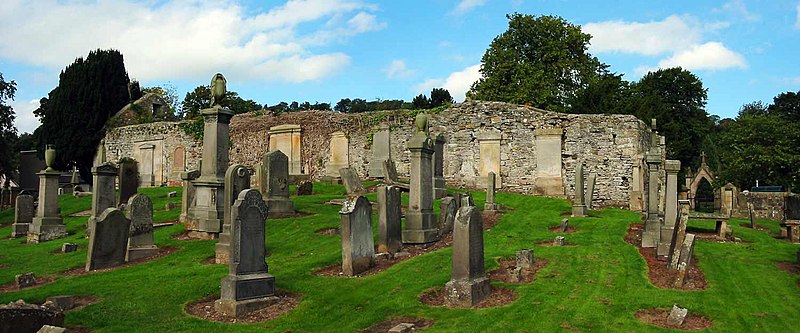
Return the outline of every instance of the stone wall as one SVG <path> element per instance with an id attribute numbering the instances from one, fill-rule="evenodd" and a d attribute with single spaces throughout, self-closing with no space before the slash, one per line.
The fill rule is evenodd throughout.
<path id="1" fill-rule="evenodd" d="M 780 220 L 784 219 L 785 197 L 790 194 L 787 192 L 744 192 L 740 195 L 745 199 L 739 201 L 740 203 L 744 202 L 744 204 L 739 204 L 741 215 L 748 216 L 746 202 L 752 203 L 754 207 L 754 214 L 756 218 L 763 219 Z"/>
<path id="2" fill-rule="evenodd" d="M 644 123 L 629 115 L 582 115 L 557 113 L 529 107 L 497 102 L 467 101 L 431 115 L 429 122 L 433 136 L 442 133 L 447 140 L 444 150 L 444 176 L 450 186 L 471 188 L 477 186 L 480 161 L 478 137 L 483 131 L 497 130 L 501 132 L 500 174 L 503 190 L 524 193 L 534 193 L 534 182 L 537 172 L 534 130 L 559 128 L 563 130 L 561 159 L 564 198 L 574 198 L 574 168 L 579 159 L 585 160 L 585 173 L 597 172 L 594 206 L 611 206 L 628 208 L 631 203 L 631 186 L 635 166 L 640 166 L 643 154 L 649 147 L 651 134 Z M 339 131 L 344 132 L 349 139 L 349 163 L 363 178 L 367 173 L 371 156 L 371 137 L 381 123 L 391 127 L 391 155 L 401 176 L 409 177 L 409 153 L 405 146 L 411 135 L 414 113 L 406 110 L 358 114 L 344 114 L 328 111 L 311 111 L 286 113 L 275 116 L 270 115 L 242 114 L 232 118 L 230 131 L 232 144 L 230 154 L 231 163 L 239 163 L 254 168 L 269 147 L 269 127 L 286 124 L 299 124 L 302 128 L 302 172 L 316 178 L 323 177 L 330 157 L 330 134 Z M 168 155 L 179 145 L 186 147 L 186 163 L 192 167 L 200 156 L 201 148 L 174 123 L 155 123 L 145 125 L 121 127 L 110 131 L 106 138 L 107 159 L 111 160 L 133 155 L 134 143 L 156 140 L 163 140 L 164 170 L 170 170 L 172 158 Z"/>

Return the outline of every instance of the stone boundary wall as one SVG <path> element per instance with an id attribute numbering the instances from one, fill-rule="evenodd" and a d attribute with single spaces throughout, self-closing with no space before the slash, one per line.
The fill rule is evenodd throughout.
<path id="1" fill-rule="evenodd" d="M 645 123 L 629 115 L 586 115 L 556 113 L 531 107 L 498 102 L 466 101 L 429 116 L 432 135 L 443 133 L 447 140 L 444 150 L 444 176 L 449 186 L 473 188 L 478 184 L 477 177 L 480 160 L 478 136 L 483 130 L 499 130 L 501 134 L 501 171 L 499 176 L 503 179 L 503 190 L 522 193 L 533 193 L 536 174 L 536 152 L 534 130 L 552 128 L 563 129 L 561 158 L 564 198 L 574 198 L 574 168 L 579 159 L 584 159 L 586 176 L 591 172 L 598 173 L 594 201 L 595 206 L 629 207 L 633 167 L 642 163 L 643 152 L 649 149 L 651 133 Z M 330 111 L 312 111 L 284 113 L 277 116 L 248 113 L 234 116 L 231 122 L 231 162 L 254 167 L 269 147 L 268 131 L 270 127 L 285 124 L 299 124 L 302 128 L 302 171 L 314 178 L 323 177 L 329 158 L 329 143 L 332 132 L 343 131 L 349 139 L 349 164 L 363 177 L 367 174 L 371 153 L 371 137 L 381 123 L 391 127 L 391 156 L 396 163 L 399 175 L 409 177 L 409 153 L 406 146 L 413 127 L 413 112 L 400 110 L 358 114 L 342 114 Z M 108 161 L 131 155 L 132 143 L 161 137 L 164 141 L 165 170 L 172 170 L 170 153 L 180 144 L 186 148 L 186 164 L 193 167 L 201 154 L 202 147 L 180 129 L 177 123 L 161 123 L 129 126 L 113 129 L 106 135 L 106 148 Z"/>
<path id="2" fill-rule="evenodd" d="M 789 192 L 748 192 L 750 191 L 741 193 L 741 196 L 745 200 L 740 200 L 739 211 L 741 216 L 745 217 L 749 217 L 747 202 L 753 203 L 754 208 L 754 214 L 757 219 L 783 220 L 786 207 L 786 198 L 792 194 Z"/>

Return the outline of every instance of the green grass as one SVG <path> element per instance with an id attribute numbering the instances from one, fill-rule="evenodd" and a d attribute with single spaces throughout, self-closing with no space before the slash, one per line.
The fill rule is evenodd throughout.
<path id="1" fill-rule="evenodd" d="M 494 283 L 517 291 L 518 299 L 507 306 L 474 310 L 431 307 L 421 304 L 416 298 L 427 289 L 441 287 L 449 280 L 451 249 L 447 248 L 403 262 L 377 275 L 361 278 L 316 277 L 311 271 L 341 261 L 340 237 L 314 234 L 315 230 L 339 225 L 338 207 L 324 202 L 345 197 L 343 186 L 315 183 L 313 196 L 293 197 L 296 209 L 313 214 L 297 218 L 267 220 L 266 227 L 269 268 L 279 288 L 302 294 L 303 298 L 298 307 L 276 320 L 253 324 L 224 324 L 204 321 L 184 314 L 183 305 L 219 291 L 219 281 L 228 271 L 223 265 L 205 265 L 201 263 L 214 255 L 214 241 L 174 241 L 170 236 L 184 231 L 180 225 L 156 229 L 155 240 L 159 247 L 174 246 L 180 249 L 170 255 L 148 262 L 111 271 L 61 278 L 47 286 L 11 293 L 0 293 L 0 303 L 21 299 L 34 303 L 52 295 L 96 295 L 102 301 L 66 314 L 66 324 L 88 326 L 95 332 L 353 332 L 394 316 L 420 316 L 436 321 L 429 332 L 542 332 L 569 331 L 561 326 L 567 324 L 579 331 L 662 332 L 669 331 L 638 322 L 633 315 L 639 308 L 670 308 L 674 302 L 713 319 L 714 326 L 708 332 L 784 332 L 791 327 L 800 327 L 800 291 L 798 277 L 777 269 L 775 261 L 792 261 L 799 247 L 770 237 L 779 230 L 777 221 L 758 220 L 759 224 L 770 227 L 768 232 L 738 227 L 744 220 L 731 220 L 735 234 L 750 243 L 719 243 L 698 241 L 695 254 L 708 282 L 706 291 L 681 291 L 657 288 L 648 282 L 646 265 L 636 249 L 622 240 L 629 224 L 641 220 L 637 213 L 616 209 L 593 210 L 591 218 L 572 218 L 569 223 L 579 231 L 565 236 L 577 246 L 547 247 L 534 245 L 536 241 L 551 240 L 558 235 L 546 229 L 562 220 L 560 214 L 571 210 L 565 200 L 499 193 L 496 200 L 510 208 L 495 227 L 485 232 L 486 271 L 496 268 L 498 258 L 513 256 L 516 249 L 534 248 L 536 257 L 550 260 L 532 283 L 518 285 Z M 39 275 L 56 274 L 70 268 L 84 266 L 86 253 L 85 217 L 65 218 L 70 237 L 35 245 L 7 239 L 13 214 L 3 210 L 0 214 L 0 265 L 0 284 L 11 282 L 16 274 L 31 271 Z M 139 190 L 154 199 L 155 221 L 176 220 L 180 210 L 163 211 L 166 201 L 180 202 L 180 188 L 148 188 Z M 63 216 L 90 208 L 91 198 L 59 197 Z M 66 241 L 80 244 L 77 253 L 50 254 Z M 690 227 L 713 230 L 712 223 L 691 221 Z M 475 202 L 482 207 L 484 194 L 475 192 Z M 167 191 L 179 191 L 178 198 L 166 198 Z M 375 194 L 366 196 L 374 202 Z"/>

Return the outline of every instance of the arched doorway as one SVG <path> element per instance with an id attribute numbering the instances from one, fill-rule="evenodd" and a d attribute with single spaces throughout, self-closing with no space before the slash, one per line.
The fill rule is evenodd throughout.
<path id="1" fill-rule="evenodd" d="M 714 189 L 711 183 L 704 177 L 699 180 L 698 184 L 697 189 L 694 196 L 694 210 L 700 212 L 710 213 L 714 213 L 715 209 L 715 194 Z"/>

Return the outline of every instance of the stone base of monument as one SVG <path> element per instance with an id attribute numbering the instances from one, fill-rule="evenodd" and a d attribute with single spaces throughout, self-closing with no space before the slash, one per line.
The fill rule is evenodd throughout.
<path id="1" fill-rule="evenodd" d="M 126 261 L 133 261 L 144 258 L 150 257 L 154 255 L 158 254 L 159 250 L 157 246 L 153 245 L 149 245 L 151 246 L 147 246 L 132 248 L 128 249 L 126 257 Z"/>
<path id="2" fill-rule="evenodd" d="M 674 230 L 674 228 L 669 228 L 663 227 L 660 231 L 660 237 L 659 242 L 657 248 L 657 256 L 665 256 L 669 254 L 669 250 Z"/>
<path id="3" fill-rule="evenodd" d="M 11 234 L 12 238 L 16 238 L 27 237 L 30 225 L 29 223 L 15 223 L 13 224 L 12 225 L 12 230 Z"/>
<path id="4" fill-rule="evenodd" d="M 66 230 L 66 226 L 60 223 L 63 221 L 59 218 L 42 218 L 43 220 L 47 219 L 51 219 L 54 221 L 58 220 L 58 224 L 43 224 L 37 227 L 35 224 L 31 225 L 31 226 L 27 235 L 27 243 L 31 243 L 33 244 L 46 241 L 62 238 L 67 236 Z"/>
<path id="5" fill-rule="evenodd" d="M 295 213 L 293 201 L 287 198 L 267 198 L 265 201 L 269 209 L 269 214 L 276 213 Z"/>
<path id="6" fill-rule="evenodd" d="M 573 205 L 572 208 L 572 217 L 585 217 L 587 214 L 587 209 L 586 205 Z"/>
<path id="7" fill-rule="evenodd" d="M 258 273 L 260 274 L 238 275 L 235 276 L 231 275 L 224 277 L 221 284 L 221 298 L 214 303 L 215 310 L 231 317 L 238 317 L 242 315 L 264 307 L 277 299 L 275 296 L 275 279 L 273 275 L 266 273 Z"/>
<path id="8" fill-rule="evenodd" d="M 446 185 L 444 178 L 438 177 L 434 177 L 434 199 L 440 199 L 446 196 L 447 196 L 447 192 Z"/>
<path id="9" fill-rule="evenodd" d="M 405 244 L 424 244 L 434 242 L 439 240 L 439 233 L 438 229 L 427 229 L 423 230 L 403 230 L 402 235 L 402 242 Z"/>
<path id="10" fill-rule="evenodd" d="M 497 212 L 499 209 L 499 205 L 495 203 L 485 203 L 484 206 L 483 212 L 486 213 L 497 213 Z"/>
<path id="11" fill-rule="evenodd" d="M 549 196 L 556 197 L 564 197 L 564 188 L 563 181 L 561 177 L 537 177 L 534 181 L 534 194 L 539 195 Z"/>
<path id="12" fill-rule="evenodd" d="M 485 277 L 472 280 L 452 280 L 446 283 L 445 288 L 445 301 L 448 306 L 459 307 L 471 307 L 479 303 L 490 295 L 491 291 L 491 287 L 489 279 Z"/>
<path id="13" fill-rule="evenodd" d="M 658 246 L 659 232 L 660 231 L 651 231 L 643 230 L 642 233 L 642 242 L 641 246 L 644 248 L 654 248 Z"/>
<path id="14" fill-rule="evenodd" d="M 432 212 L 407 211 L 406 218 L 405 229 L 402 233 L 402 242 L 405 244 L 422 244 L 434 242 L 439 240 L 439 232 L 437 226 L 437 216 Z"/>

